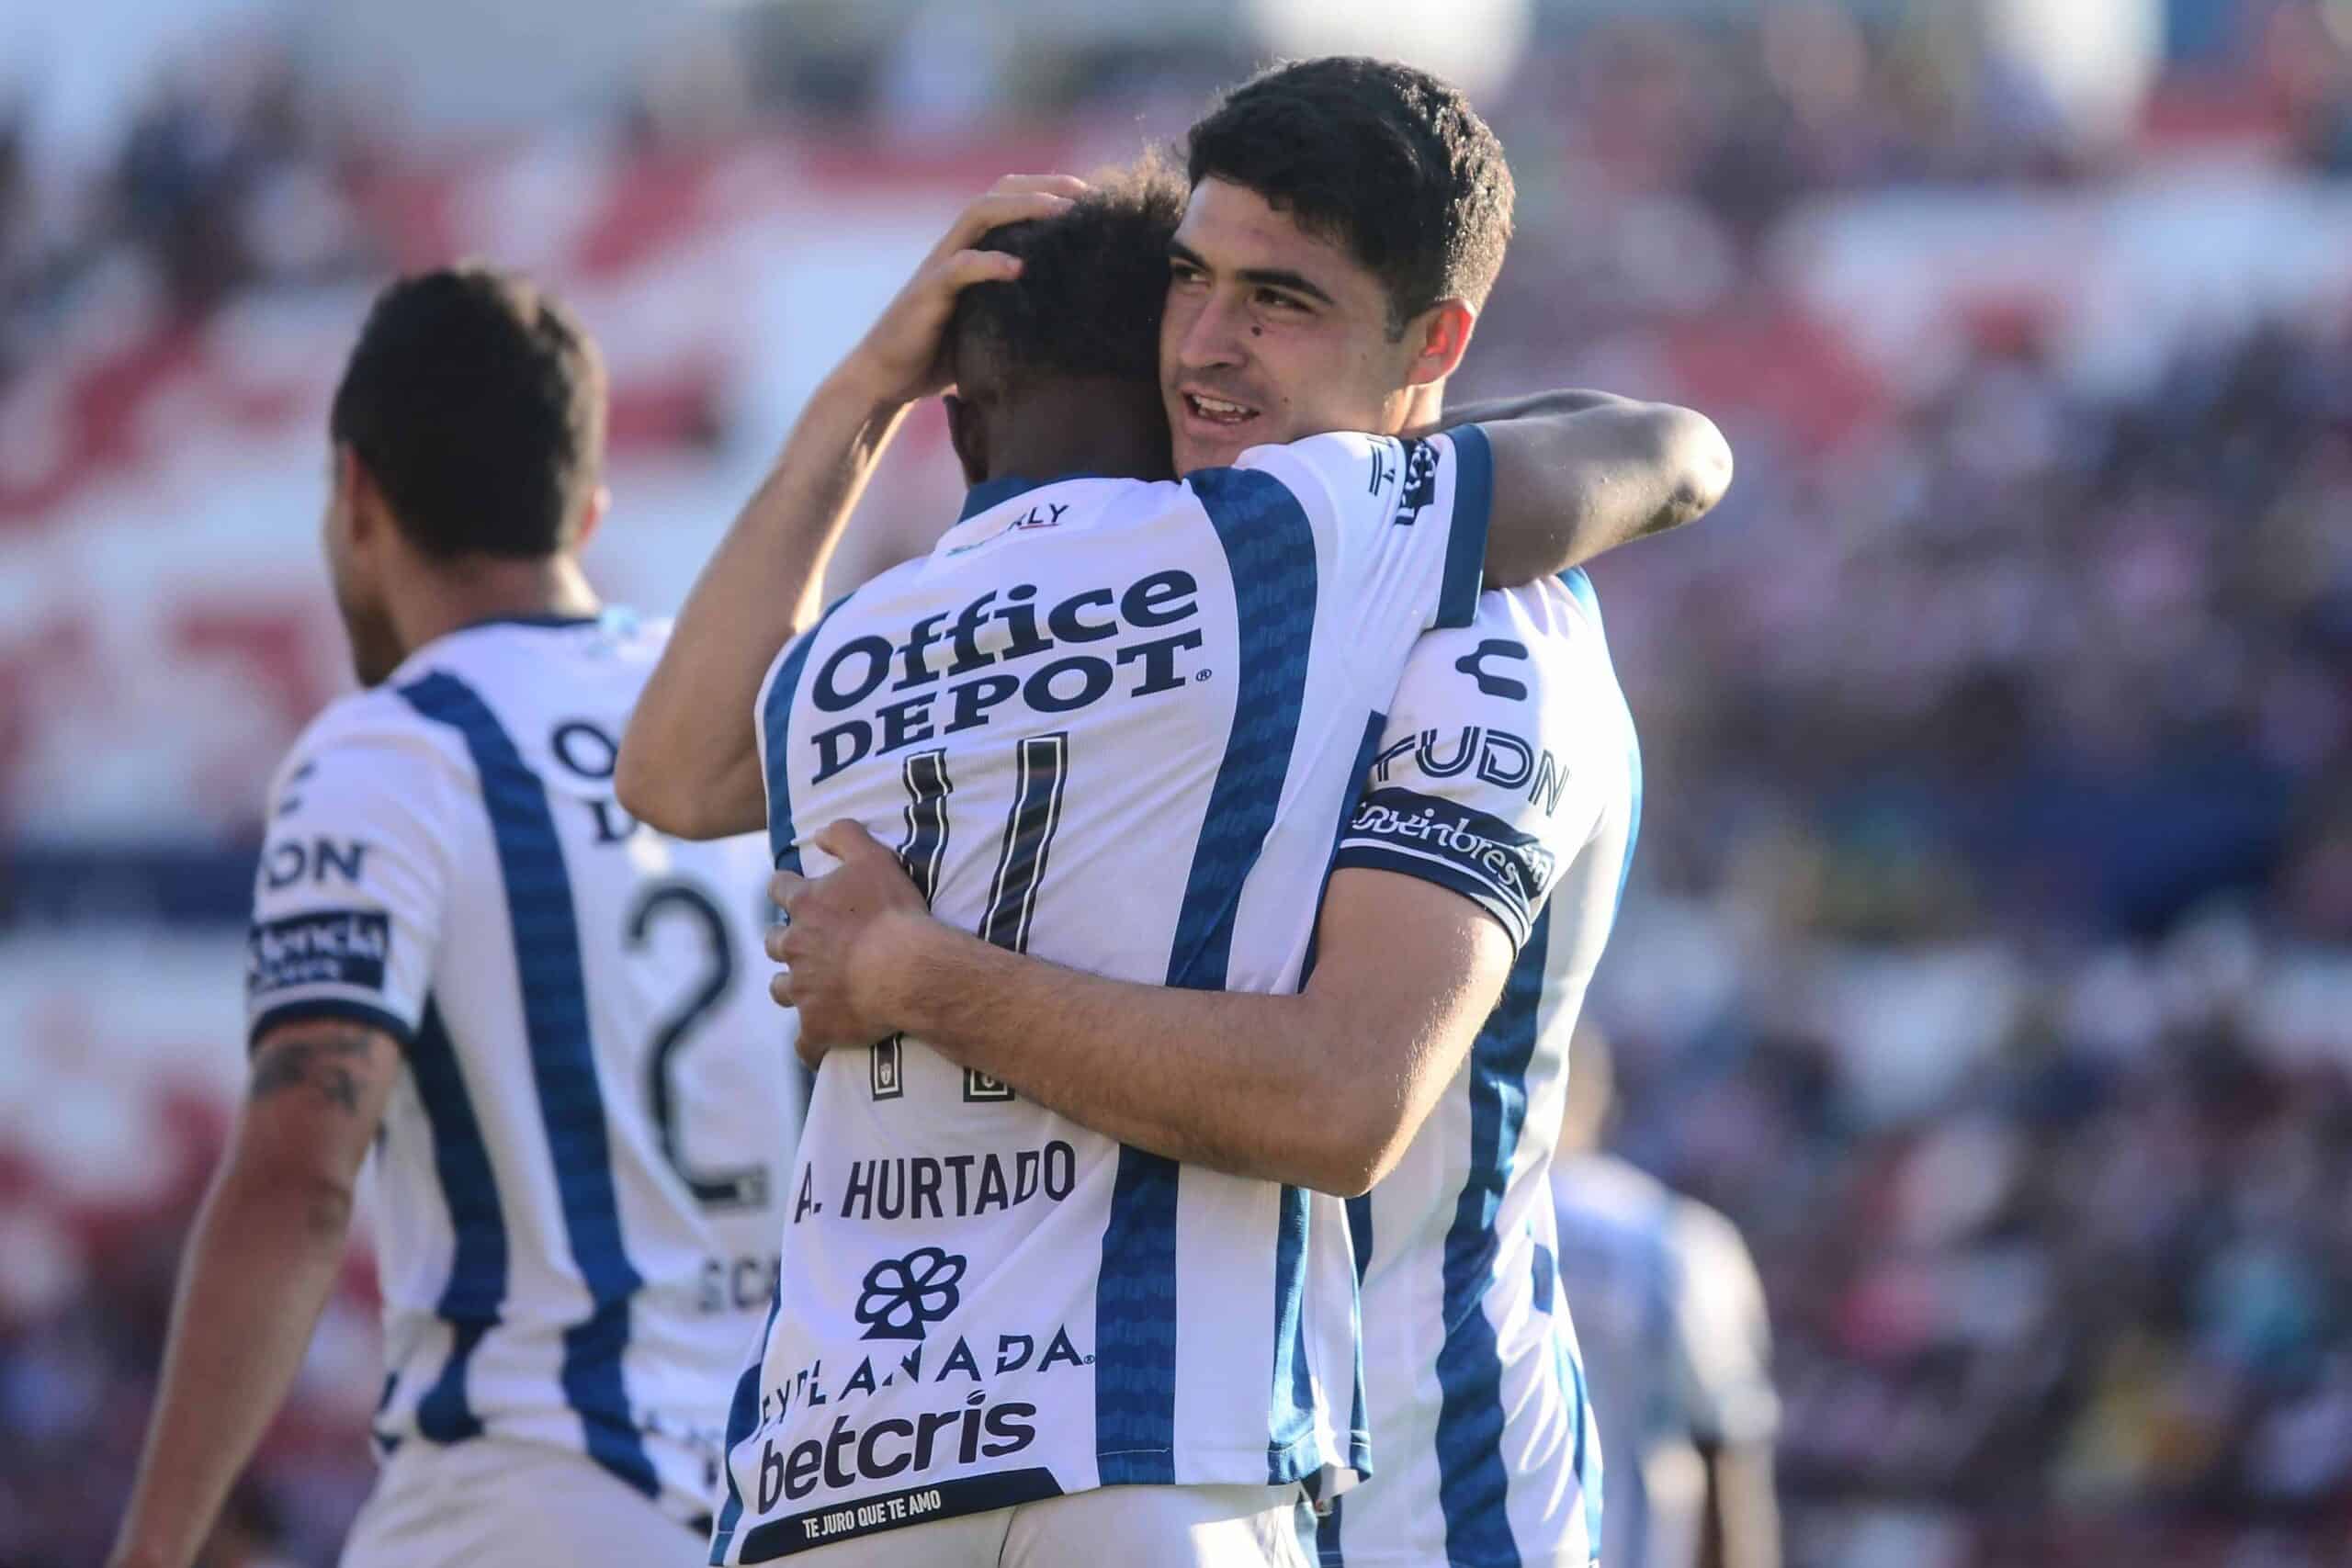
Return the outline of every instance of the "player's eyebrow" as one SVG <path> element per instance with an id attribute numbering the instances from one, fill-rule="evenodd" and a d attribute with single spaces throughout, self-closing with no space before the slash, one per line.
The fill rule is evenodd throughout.
<path id="1" fill-rule="evenodd" d="M 1300 274 L 1287 269 L 1271 268 L 1244 268 L 1233 275 L 1245 283 L 1283 288 L 1306 295 L 1327 305 L 1336 307 L 1338 303 L 1329 293 Z M 1195 252 L 1179 241 L 1171 241 L 1169 248 L 1170 258 L 1206 272 L 1215 270 Z"/>

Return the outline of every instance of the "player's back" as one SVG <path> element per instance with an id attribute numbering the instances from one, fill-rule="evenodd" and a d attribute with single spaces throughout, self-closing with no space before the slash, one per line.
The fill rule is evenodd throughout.
<path id="1" fill-rule="evenodd" d="M 1425 444 L 1337 435 L 1271 449 L 1180 485 L 1078 479 L 1005 497 L 983 491 L 931 556 L 893 570 L 851 596 L 779 661 L 762 705 L 774 841 L 782 860 L 829 822 L 849 817 L 894 846 L 939 917 L 1004 946 L 1122 979 L 1261 992 L 1296 985 L 1330 849 L 1379 706 L 1419 628 L 1471 608 L 1484 519 L 1482 436 Z M 1284 1484 L 1354 1464 L 1352 1275 L 1337 1201 L 1169 1161 L 1095 1134 L 908 1040 L 829 1055 L 819 1073 L 784 1251 L 790 1281 L 747 1424 L 732 1430 L 732 1498 L 720 1544 L 741 1562 L 905 1519 L 1124 1483 Z"/>
<path id="2" fill-rule="evenodd" d="M 1376 1568 L 1433 1561 L 1585 1563 L 1598 1530 L 1597 1473 L 1574 1333 L 1559 1300 L 1548 1178 L 1565 1093 L 1569 1038 L 1611 929 L 1639 825 L 1640 770 L 1632 721 L 1611 663 L 1596 602 L 1581 571 L 1564 579 L 1483 595 L 1470 627 L 1429 634 L 1414 650 L 1337 863 L 1430 879 L 1469 896 L 1506 928 L 1518 950 L 1500 1002 L 1396 1168 L 1348 1210 L 1363 1276 L 1367 1406 L 1378 1471 L 1324 1520 L 1318 1543 L 1326 1563 Z"/>
<path id="3" fill-rule="evenodd" d="M 385 1025 L 405 1043 L 409 1070 L 395 1091 L 370 1170 L 390 1374 L 375 1425 L 381 1439 L 455 1443 L 483 1433 L 580 1450 L 639 1490 L 708 1507 L 726 1401 L 741 1352 L 773 1289 L 778 1197 L 799 1116 L 786 1029 L 763 994 L 764 853 L 755 838 L 691 845 L 633 824 L 611 795 L 617 740 L 666 634 L 616 612 L 600 619 L 497 621 L 453 633 L 417 650 L 384 685 L 331 706 L 295 749 L 275 795 L 250 982 L 257 1030 L 289 1013 L 341 1007 Z"/>
<path id="4" fill-rule="evenodd" d="M 1610 1562 L 1630 1568 L 1691 1568 L 1701 1561 L 1708 1483 L 1699 1444 L 1766 1438 L 1777 1424 L 1778 1405 L 1766 1372 L 1768 1332 L 1760 1289 L 1743 1244 L 1727 1220 L 1612 1155 L 1585 1155 L 1561 1161 L 1554 1174 L 1563 1288 L 1574 1312 L 1608 1464 L 1604 1488 Z"/>

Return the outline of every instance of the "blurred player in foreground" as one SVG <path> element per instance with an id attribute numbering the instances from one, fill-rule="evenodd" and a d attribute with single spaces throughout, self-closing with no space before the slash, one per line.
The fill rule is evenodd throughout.
<path id="1" fill-rule="evenodd" d="M 1563 1283 L 1578 1328 L 1609 1464 L 1605 1487 L 1609 1568 L 1778 1568 L 1781 1556 L 1771 1456 L 1780 1407 L 1769 1374 L 1770 1337 L 1764 1298 L 1752 1260 L 1731 1221 L 1600 1149 L 1614 1091 L 1607 1041 L 1589 1026 L 1577 1030 L 1555 1177 Z"/>
<path id="2" fill-rule="evenodd" d="M 153 1427 L 114 1562 L 141 1568 L 186 1568 L 286 1392 L 344 1255 L 356 1176 L 371 1145 L 388 1373 L 373 1427 L 386 1461 L 343 1558 L 356 1568 L 696 1562 L 713 1496 L 727 1396 L 771 1289 L 797 1102 L 784 1032 L 757 989 L 763 853 L 755 839 L 688 845 L 639 827 L 616 807 L 611 784 L 619 735 L 666 633 L 599 606 L 577 556 L 601 515 L 605 381 L 596 350 L 566 309 L 517 276 L 469 267 L 401 280 L 379 297 L 334 396 L 327 557 L 362 691 L 331 704 L 299 740 L 271 791 L 248 959 L 251 1089 L 187 1253 Z"/>
<path id="3" fill-rule="evenodd" d="M 874 915 L 910 897 L 888 856 L 865 853 L 827 891 L 796 902 L 785 943 L 808 1046 L 901 1030 L 1131 1145 L 1244 1176 L 1343 1193 L 1363 1293 L 1364 1400 L 1374 1472 L 1357 1490 L 1323 1499 L 1314 1549 L 1329 1568 L 1584 1568 L 1600 1548 L 1600 1461 L 1572 1331 L 1559 1305 L 1548 1175 L 1573 1024 L 1610 931 L 1640 814 L 1638 753 L 1589 583 L 1577 572 L 1480 597 L 1471 623 L 1422 637 L 1358 761 L 1358 802 L 1340 829 L 1303 995 L 1212 998 L 1110 982 L 1000 953 L 958 955 L 970 940 L 934 924 L 925 942 Z M 1362 427 L 1394 434 L 1508 427 L 1516 402 L 1444 411 L 1443 391 L 1501 264 L 1510 228 L 1512 181 L 1500 145 L 1457 90 L 1408 66 L 1332 58 L 1278 68 L 1238 88 L 1190 133 L 1188 209 L 1174 239 L 1159 368 L 1177 467 L 1199 482 L 1314 431 Z M 1729 478 L 1729 456 L 1710 424 L 1690 412 L 1576 392 L 1593 445 L 1555 497 L 1562 521 L 1625 534 L 1707 510 Z M 1430 1028 L 1430 995 L 1480 998 L 1463 1028 Z"/>

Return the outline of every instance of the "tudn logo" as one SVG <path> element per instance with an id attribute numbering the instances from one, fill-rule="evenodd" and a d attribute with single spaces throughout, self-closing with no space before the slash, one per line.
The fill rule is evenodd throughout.
<path id="1" fill-rule="evenodd" d="M 966 1259 L 933 1247 L 922 1247 L 901 1258 L 886 1258 L 876 1263 L 864 1277 L 864 1291 L 855 1309 L 856 1321 L 868 1325 L 864 1339 L 922 1340 L 926 1326 L 953 1314 L 959 1301 L 958 1284 L 966 1269 Z"/>

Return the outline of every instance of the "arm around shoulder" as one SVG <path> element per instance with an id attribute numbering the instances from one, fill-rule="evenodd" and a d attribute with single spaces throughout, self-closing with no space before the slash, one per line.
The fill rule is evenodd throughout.
<path id="1" fill-rule="evenodd" d="M 1492 464 L 1492 497 L 1486 575 L 1490 585 L 1511 586 L 1577 566 L 1625 542 L 1694 522 L 1716 506 L 1730 485 L 1734 465 L 1730 446 L 1712 421 L 1695 411 L 1669 404 L 1612 401 L 1566 412 L 1536 412 L 1482 423 Z"/>

